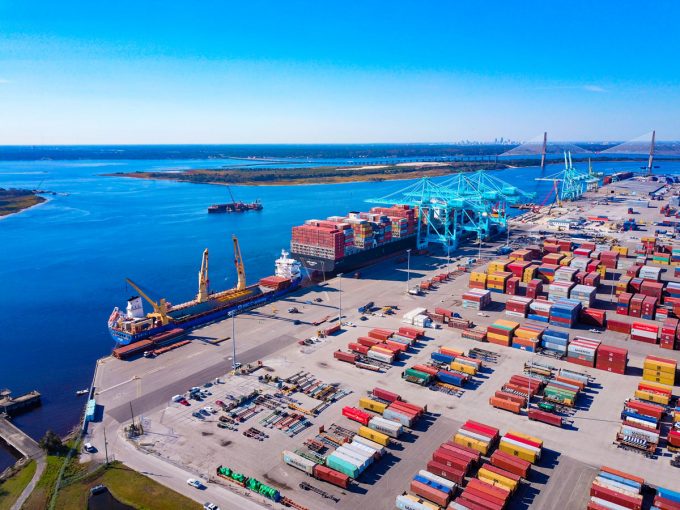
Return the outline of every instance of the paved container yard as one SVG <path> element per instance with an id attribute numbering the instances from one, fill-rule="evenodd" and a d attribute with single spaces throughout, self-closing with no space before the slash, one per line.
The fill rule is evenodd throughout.
<path id="1" fill-rule="evenodd" d="M 411 256 L 409 276 L 406 262 L 398 257 L 361 271 L 360 279 L 348 275 L 297 291 L 279 301 L 236 317 L 237 361 L 244 364 L 261 361 L 263 366 L 248 375 L 230 375 L 233 346 L 231 319 L 215 323 L 190 332 L 191 344 L 152 359 L 142 358 L 124 361 L 109 357 L 98 362 L 95 380 L 95 397 L 102 411 L 102 420 L 89 425 L 89 440 L 99 447 L 98 458 L 103 458 L 103 431 L 120 436 L 133 417 L 143 424 L 145 433 L 136 444 L 159 460 L 181 467 L 210 483 L 246 493 L 215 476 L 216 466 L 224 465 L 279 489 L 283 494 L 306 508 L 394 509 L 394 498 L 408 489 L 409 480 L 424 466 L 441 443 L 451 439 L 461 424 L 470 418 L 501 429 L 501 434 L 514 429 L 544 439 L 546 451 L 527 482 L 511 500 L 510 508 L 554 509 L 586 507 L 590 484 L 603 463 L 645 478 L 650 483 L 680 490 L 679 471 L 669 465 L 667 450 L 661 448 L 653 459 L 617 448 L 613 442 L 620 425 L 623 400 L 632 397 L 641 377 L 643 358 L 649 354 L 680 360 L 680 352 L 630 340 L 624 333 L 590 332 L 591 326 L 579 325 L 570 332 L 629 349 L 628 374 L 619 375 L 503 346 L 463 339 L 459 330 L 445 327 L 427 330 L 426 338 L 418 342 L 405 358 L 378 374 L 334 359 L 332 354 L 375 327 L 397 330 L 403 314 L 417 307 L 452 309 L 482 327 L 502 318 L 526 324 L 528 320 L 504 315 L 504 304 L 510 296 L 493 293 L 493 306 L 482 315 L 462 307 L 461 297 L 468 287 L 469 273 L 464 272 L 419 297 L 406 294 L 407 287 L 473 259 L 492 260 L 500 243 L 485 243 L 479 252 L 477 246 L 465 247 L 448 258 L 436 255 Z M 388 454 L 369 468 L 350 489 L 344 490 L 314 479 L 281 461 L 281 451 L 301 448 L 304 442 L 334 424 L 356 431 L 360 425 L 340 415 L 344 406 L 358 407 L 358 399 L 377 386 L 400 394 L 405 401 L 427 406 L 428 416 L 390 448 Z M 218 428 L 220 412 L 197 418 L 191 414 L 206 406 L 220 408 L 214 402 L 256 391 L 274 395 L 278 388 L 258 379 L 266 375 L 286 378 L 302 370 L 349 393 L 310 419 L 311 425 L 291 438 L 280 430 L 265 428 L 260 422 L 268 413 L 264 410 L 232 430 Z M 488 399 L 514 374 L 523 374 L 524 363 L 532 360 L 589 374 L 594 379 L 573 410 L 570 426 L 560 429 L 491 407 Z M 514 242 L 518 248 L 550 231 L 549 218 L 606 214 L 612 222 L 627 219 L 627 200 L 657 189 L 660 184 L 630 180 L 608 186 L 584 200 L 543 214 L 530 213 L 513 222 Z M 468 350 L 480 347 L 498 354 L 496 362 L 488 363 L 471 385 L 453 396 L 403 381 L 401 371 L 414 364 L 427 361 L 439 345 Z M 587 224 L 575 234 L 602 234 L 631 247 L 643 236 L 653 234 L 653 225 L 646 231 L 615 233 L 606 225 Z M 598 290 L 596 308 L 615 310 L 612 284 L 623 271 L 611 269 Z M 172 402 L 172 397 L 211 382 L 207 399 L 185 406 Z M 342 331 L 306 346 L 297 342 L 318 336 L 318 331 L 337 323 L 341 288 L 343 325 Z M 393 315 L 370 314 L 363 322 L 357 309 L 372 300 L 377 310 L 387 305 L 397 307 Z M 653 202 L 650 208 L 635 207 L 637 222 L 659 221 L 658 206 L 665 202 Z M 299 392 L 289 394 L 306 410 L 320 402 Z M 252 426 L 269 435 L 260 441 L 242 433 Z M 327 492 L 328 497 L 298 487 L 304 481 Z M 604 197 L 621 196 L 621 203 L 602 204 Z M 251 493 L 251 500 L 279 507 Z M 672 271 L 663 274 L 663 280 L 673 280 Z M 217 345 L 210 341 L 228 338 Z M 301 313 L 287 312 L 293 306 Z"/>

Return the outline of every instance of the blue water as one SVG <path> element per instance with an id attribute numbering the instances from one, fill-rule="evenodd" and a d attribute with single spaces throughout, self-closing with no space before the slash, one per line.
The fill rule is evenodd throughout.
<path id="1" fill-rule="evenodd" d="M 205 208 L 212 203 L 229 201 L 225 187 L 100 176 L 108 172 L 210 167 L 227 165 L 233 160 L 163 160 L 45 161 L 0 161 L 0 187 L 37 187 L 60 193 L 44 204 L 0 220 L 0 344 L 3 352 L 0 385 L 18 393 L 36 388 L 43 393 L 43 406 L 16 419 L 17 424 L 37 439 L 49 428 L 64 434 L 77 425 L 85 401 L 74 392 L 90 385 L 95 360 L 110 352 L 112 345 L 105 323 L 114 305 L 123 306 L 132 291 L 124 284 L 127 276 L 157 296 L 177 302 L 193 298 L 202 250 L 209 247 L 212 288 L 221 289 L 235 285 L 230 238 L 232 232 L 239 237 L 249 282 L 272 273 L 274 260 L 289 244 L 291 227 L 310 218 L 319 218 L 371 207 L 363 200 L 387 195 L 408 185 L 407 181 L 297 186 L 235 186 L 231 188 L 239 201 L 262 200 L 265 210 L 243 214 L 208 215 Z M 539 171 L 536 167 L 498 171 L 494 175 L 543 197 L 552 185 L 532 181 Z M 638 170 L 640 163 L 594 163 L 599 170 Z M 660 162 L 659 173 L 677 170 L 677 162 Z M 8 456 L 0 451 L 0 469 L 11 462 Z"/>

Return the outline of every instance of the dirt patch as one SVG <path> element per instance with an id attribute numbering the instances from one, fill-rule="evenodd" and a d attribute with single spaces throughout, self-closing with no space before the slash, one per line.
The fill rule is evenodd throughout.
<path id="1" fill-rule="evenodd" d="M 225 447 L 229 446 L 234 442 L 230 440 L 221 439 L 219 443 L 220 443 L 220 446 Z"/>
<path id="2" fill-rule="evenodd" d="M 205 437 L 206 436 L 213 436 L 214 434 L 213 432 L 209 432 L 203 431 L 202 430 L 201 435 Z"/>
<path id="3" fill-rule="evenodd" d="M 270 484 L 281 490 L 292 490 L 292 487 L 288 486 L 288 485 L 277 480 L 271 477 L 266 472 L 263 476 L 264 480 Z"/>
<path id="4" fill-rule="evenodd" d="M 328 363 L 324 362 L 318 362 L 317 365 L 322 368 L 327 368 L 329 366 Z"/>

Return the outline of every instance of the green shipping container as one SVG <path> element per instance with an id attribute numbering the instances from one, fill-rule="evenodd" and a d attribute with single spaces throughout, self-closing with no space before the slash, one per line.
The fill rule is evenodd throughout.
<path id="1" fill-rule="evenodd" d="M 429 381 L 431 377 L 430 375 L 420 371 L 413 369 L 408 369 L 404 372 L 404 376 L 408 376 L 413 377 L 429 382 Z"/>
<path id="2" fill-rule="evenodd" d="M 358 475 L 359 472 L 357 467 L 343 460 L 332 456 L 326 457 L 326 465 L 330 468 L 340 472 L 346 475 L 351 478 L 355 479 Z"/>

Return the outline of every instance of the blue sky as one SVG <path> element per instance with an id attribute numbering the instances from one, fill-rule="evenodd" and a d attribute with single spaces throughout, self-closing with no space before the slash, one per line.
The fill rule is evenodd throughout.
<path id="1" fill-rule="evenodd" d="M 491 140 L 499 136 L 527 141 L 547 129 L 552 140 L 627 140 L 654 129 L 661 140 L 680 139 L 680 3 L 674 1 L 520 2 L 425 1 L 303 2 L 137 1 L 117 0 L 113 2 L 0 0 L 0 144 L 438 142 L 466 139 Z"/>

